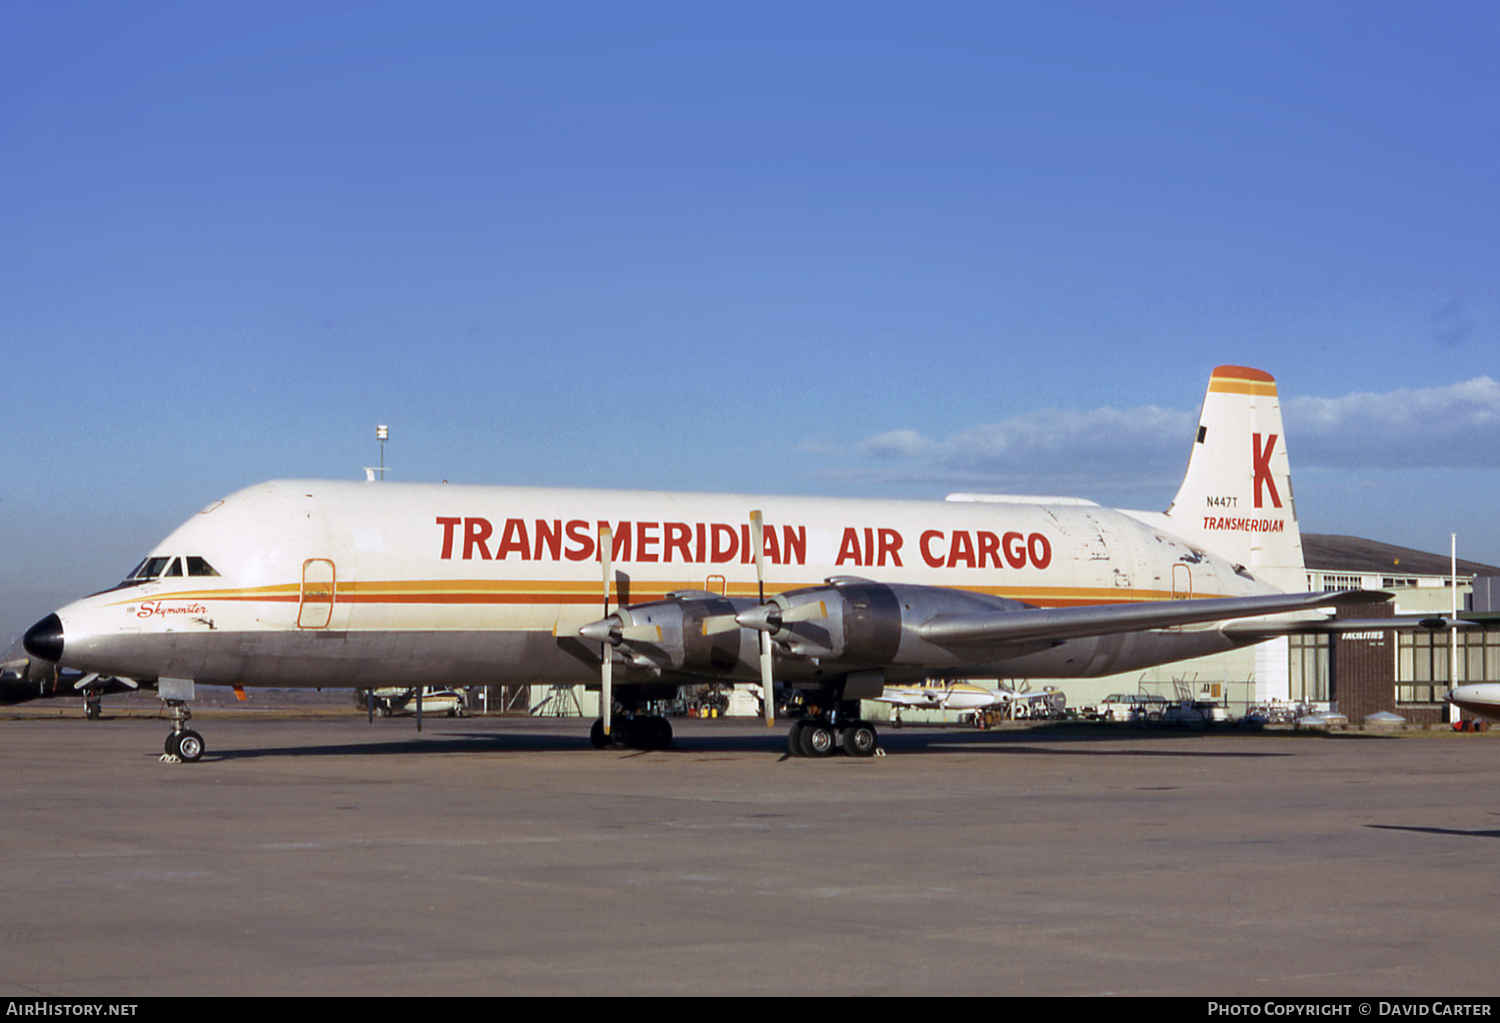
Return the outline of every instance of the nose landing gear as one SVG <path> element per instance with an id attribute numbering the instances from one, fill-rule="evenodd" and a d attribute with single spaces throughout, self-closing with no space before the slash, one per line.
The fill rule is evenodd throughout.
<path id="1" fill-rule="evenodd" d="M 160 760 L 165 763 L 196 762 L 201 758 L 205 750 L 205 746 L 202 736 L 195 731 L 184 727 L 191 717 L 191 712 L 183 700 L 167 700 L 172 716 L 172 731 L 165 740 L 164 752 Z"/>

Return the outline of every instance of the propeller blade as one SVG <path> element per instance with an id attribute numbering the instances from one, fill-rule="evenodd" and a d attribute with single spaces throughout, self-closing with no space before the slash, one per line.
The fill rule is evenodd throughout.
<path id="1" fill-rule="evenodd" d="M 764 604 L 764 533 L 762 512 L 755 510 L 750 512 L 751 537 L 756 569 L 759 600 Z"/>
<path id="2" fill-rule="evenodd" d="M 713 615 L 704 617 L 701 628 L 701 634 L 705 636 L 719 634 L 738 630 L 741 626 L 736 619 L 736 614 L 729 614 Z"/>
<path id="3" fill-rule="evenodd" d="M 774 692 L 773 657 L 769 632 L 762 631 L 760 635 L 760 665 L 763 709 L 766 725 L 772 727 L 774 716 Z M 764 564 L 764 528 L 762 511 L 752 510 L 750 514 L 751 537 L 755 560 L 760 606 L 765 607 Z"/>
<path id="4" fill-rule="evenodd" d="M 605 644 L 601 670 L 601 717 L 603 724 L 603 732 L 606 737 L 610 736 L 611 720 L 612 692 L 612 649 Z"/>
<path id="5" fill-rule="evenodd" d="M 781 618 L 782 622 L 799 622 L 826 619 L 828 615 L 825 601 L 817 601 L 792 608 L 782 613 Z"/>
<path id="6" fill-rule="evenodd" d="M 770 634 L 762 632 L 760 636 L 760 657 L 761 683 L 764 715 L 767 726 L 773 726 L 774 712 L 773 694 L 774 690 L 773 663 Z"/>
<path id="7" fill-rule="evenodd" d="M 601 675 L 600 708 L 603 732 L 606 737 L 610 735 L 611 727 L 612 692 L 612 662 L 613 652 L 611 644 L 607 641 L 601 644 Z M 612 565 L 612 530 L 607 526 L 601 526 L 599 532 L 599 549 L 602 566 L 604 618 L 609 618 L 610 592 Z"/>
<path id="8" fill-rule="evenodd" d="M 621 636 L 623 642 L 631 642 L 660 643 L 664 637 L 661 627 L 654 625 L 634 625 L 622 627 Z"/>

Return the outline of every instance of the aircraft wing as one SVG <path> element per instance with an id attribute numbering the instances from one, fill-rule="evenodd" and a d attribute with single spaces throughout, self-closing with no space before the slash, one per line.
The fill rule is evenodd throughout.
<path id="1" fill-rule="evenodd" d="M 1369 619 L 1316 619 L 1269 621 L 1235 621 L 1226 623 L 1221 630 L 1231 636 L 1271 638 L 1290 635 L 1336 635 L 1353 632 L 1443 630 L 1453 628 L 1461 629 L 1478 626 L 1477 622 L 1434 615 Z"/>
<path id="2" fill-rule="evenodd" d="M 887 686 L 877 701 L 897 706 L 911 708 L 934 709 L 940 708 L 941 704 L 938 699 L 927 693 L 917 693 L 894 686 Z"/>
<path id="3" fill-rule="evenodd" d="M 939 615 L 920 626 L 917 631 L 923 639 L 945 646 L 964 646 L 1033 641 L 1058 641 L 1089 636 L 1154 629 L 1323 608 L 1389 601 L 1392 594 L 1376 591 L 1341 591 L 1334 593 L 1274 594 L 1240 597 L 1148 602 L 1135 604 L 1032 609 L 959 615 Z"/>

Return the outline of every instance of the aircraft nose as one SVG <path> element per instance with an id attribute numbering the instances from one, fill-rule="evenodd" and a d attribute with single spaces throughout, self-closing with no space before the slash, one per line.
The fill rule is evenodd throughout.
<path id="1" fill-rule="evenodd" d="M 63 654 L 64 640 L 62 623 L 58 615 L 54 613 L 36 623 L 24 634 L 23 641 L 24 648 L 31 656 L 54 663 L 59 662 Z"/>

